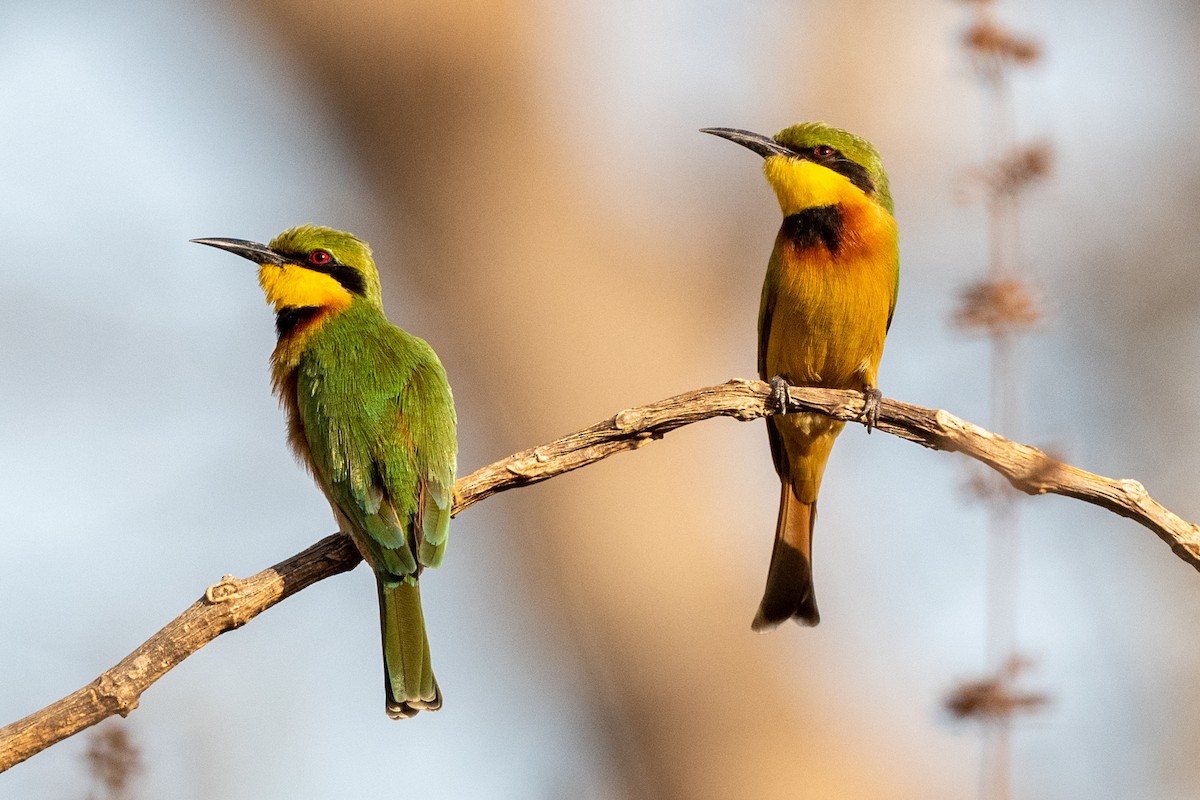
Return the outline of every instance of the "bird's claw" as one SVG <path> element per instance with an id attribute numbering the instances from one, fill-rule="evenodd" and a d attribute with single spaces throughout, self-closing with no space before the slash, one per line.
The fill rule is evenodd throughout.
<path id="1" fill-rule="evenodd" d="M 882 395 L 881 391 L 875 387 L 867 387 L 863 389 L 864 407 L 861 417 L 869 434 L 873 428 L 877 427 L 881 403 Z"/>
<path id="2" fill-rule="evenodd" d="M 771 391 L 767 402 L 768 408 L 772 410 L 779 415 L 787 415 L 790 402 L 789 385 L 786 380 L 779 376 L 775 376 L 769 382 Z"/>

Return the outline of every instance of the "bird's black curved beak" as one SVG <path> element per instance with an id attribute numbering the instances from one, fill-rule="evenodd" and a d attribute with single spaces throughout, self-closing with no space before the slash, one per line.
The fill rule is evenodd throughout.
<path id="1" fill-rule="evenodd" d="M 796 155 L 772 138 L 756 133 L 740 129 L 715 127 L 700 129 L 700 132 L 711 134 L 731 141 L 741 145 L 757 153 L 764 158 L 776 155 Z"/>
<path id="2" fill-rule="evenodd" d="M 265 245 L 251 241 L 228 238 L 197 238 L 189 241 L 228 251 L 259 264 L 268 264 L 281 265 L 288 262 L 285 258 Z"/>

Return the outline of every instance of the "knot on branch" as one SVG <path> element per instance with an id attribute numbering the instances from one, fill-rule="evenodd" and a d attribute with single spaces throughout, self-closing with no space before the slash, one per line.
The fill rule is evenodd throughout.
<path id="1" fill-rule="evenodd" d="M 205 591 L 205 598 L 207 602 L 214 605 L 231 601 L 240 597 L 243 584 L 242 580 L 227 574 L 222 579 L 219 583 L 209 586 Z"/>
<path id="2" fill-rule="evenodd" d="M 506 466 L 506 470 L 513 475 L 523 478 L 529 478 L 542 471 L 540 467 L 552 459 L 541 447 L 531 450 L 529 455 L 511 460 Z"/>
<path id="3" fill-rule="evenodd" d="M 220 582 L 206 589 L 205 598 L 210 605 L 222 607 L 221 614 L 224 618 L 227 629 L 236 629 L 244 625 L 258 613 L 252 598 L 247 603 L 248 595 L 254 594 L 255 586 L 252 579 L 240 579 L 230 575 L 225 575 Z"/>
<path id="4" fill-rule="evenodd" d="M 645 415 L 640 409 L 626 409 L 617 413 L 612 419 L 610 423 L 613 428 L 620 432 L 626 433 L 638 430 L 644 425 Z"/>
<path id="5" fill-rule="evenodd" d="M 977 436 L 989 441 L 996 437 L 993 433 L 964 420 L 943 409 L 936 409 L 933 413 L 933 420 L 932 441 L 921 443 L 928 447 L 956 452 L 962 449 L 961 439 Z"/>
<path id="6" fill-rule="evenodd" d="M 763 417 L 768 415 L 762 402 L 747 402 L 736 407 L 730 415 L 736 420 L 740 422 L 749 422 Z"/>
<path id="7" fill-rule="evenodd" d="M 643 409 L 627 409 L 615 414 L 609 423 L 613 430 L 628 437 L 624 445 L 632 449 L 638 449 L 652 441 L 664 438 L 665 431 L 650 426 L 649 421 L 652 416 Z M 669 424 L 667 430 L 673 429 L 677 425 Z"/>
<path id="8" fill-rule="evenodd" d="M 729 415 L 741 422 L 752 421 L 774 413 L 769 407 L 769 400 L 771 391 L 769 385 L 762 381 L 735 378 L 728 381 L 724 386 L 740 388 L 746 390 L 749 394 L 745 401 L 737 404 Z"/>
<path id="9" fill-rule="evenodd" d="M 1144 509 L 1150 498 L 1149 494 L 1142 483 L 1138 480 L 1125 478 L 1116 481 L 1121 491 L 1130 502 L 1139 509 Z"/>
<path id="10" fill-rule="evenodd" d="M 115 679 L 110 672 L 105 672 L 94 682 L 94 692 L 98 701 L 103 707 L 110 708 L 122 717 L 127 717 L 138 705 L 140 692 L 132 686 L 125 676 Z M 134 669 L 141 665 L 135 661 Z M 146 660 L 144 656 L 138 660 Z"/>

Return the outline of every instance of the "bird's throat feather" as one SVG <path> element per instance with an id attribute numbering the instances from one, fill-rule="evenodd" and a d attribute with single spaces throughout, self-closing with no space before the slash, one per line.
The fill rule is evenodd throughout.
<path id="1" fill-rule="evenodd" d="M 872 202 L 860 188 L 844 175 L 811 161 L 785 156 L 771 156 L 764 161 L 763 168 L 765 176 L 776 194 L 780 206 L 785 217 L 816 207 L 831 206 L 853 202 Z"/>
<path id="2" fill-rule="evenodd" d="M 353 297 L 350 291 L 331 275 L 292 264 L 262 264 L 259 270 L 259 281 L 269 302 L 279 311 L 286 308 L 314 307 L 335 310 L 343 310 L 351 304 Z"/>

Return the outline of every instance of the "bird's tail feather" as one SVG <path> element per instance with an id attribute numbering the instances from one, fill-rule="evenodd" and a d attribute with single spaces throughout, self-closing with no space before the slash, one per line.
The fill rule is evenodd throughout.
<path id="1" fill-rule="evenodd" d="M 397 719 L 410 718 L 422 710 L 435 710 L 441 707 L 442 697 L 433 673 L 417 578 L 409 576 L 398 584 L 390 585 L 378 581 L 385 674 L 385 690 L 388 716 Z"/>
<path id="2" fill-rule="evenodd" d="M 816 626 L 820 620 L 813 587 L 811 563 L 813 526 L 816 514 L 816 502 L 803 503 L 796 496 L 789 480 L 782 482 L 781 498 L 774 545 L 764 594 L 757 613 L 752 623 L 752 629 L 756 631 L 770 630 L 793 616 L 801 625 Z"/>

